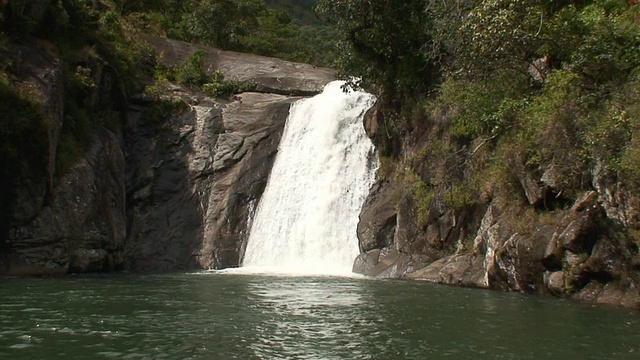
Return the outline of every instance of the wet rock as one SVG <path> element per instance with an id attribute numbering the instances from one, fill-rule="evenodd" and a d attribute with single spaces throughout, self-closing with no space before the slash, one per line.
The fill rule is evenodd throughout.
<path id="1" fill-rule="evenodd" d="M 250 219 L 264 188 L 274 159 L 290 105 L 297 99 L 278 95 L 247 93 L 238 96 L 241 101 L 221 105 L 210 99 L 189 108 L 186 112 L 169 120 L 159 129 L 152 131 L 144 124 L 138 123 L 139 112 L 132 111 L 126 133 L 127 162 L 130 166 L 128 176 L 130 226 L 127 241 L 126 267 L 137 270 L 201 269 L 238 266 L 250 224 Z"/>
<path id="2" fill-rule="evenodd" d="M 380 278 L 401 278 L 406 274 L 407 270 L 411 263 L 411 259 L 409 255 L 399 252 L 391 251 L 387 253 L 382 252 L 380 261 L 373 270 L 373 276 Z"/>
<path id="3" fill-rule="evenodd" d="M 393 242 L 396 230 L 397 220 L 397 205 L 400 200 L 399 190 L 396 183 L 388 181 L 374 185 L 370 195 L 363 207 L 357 229 L 357 233 L 361 252 L 366 252 L 375 249 L 380 249 L 390 246 Z"/>
<path id="4" fill-rule="evenodd" d="M 421 269 L 406 275 L 406 277 L 410 279 L 453 285 L 476 287 L 486 287 L 484 280 L 485 276 L 482 265 L 483 259 L 480 257 L 469 255 L 452 255 L 436 261 Z"/>
<path id="5" fill-rule="evenodd" d="M 637 286 L 632 282 L 615 281 L 606 283 L 604 283 L 597 281 L 592 281 L 578 292 L 572 295 L 573 299 L 586 302 L 628 307 L 637 309 L 640 305 L 640 298 Z"/>
<path id="6" fill-rule="evenodd" d="M 246 93 L 241 95 L 242 102 L 235 102 L 233 106 L 224 107 L 223 116 L 225 134 L 237 134 L 243 138 L 241 145 L 237 146 L 226 167 L 215 168 L 212 176 L 214 180 L 211 186 L 208 197 L 204 201 L 207 205 L 204 213 L 202 246 L 199 258 L 200 266 L 217 268 L 239 266 L 243 254 L 254 213 L 266 185 L 278 148 L 290 106 L 297 99 L 273 94 Z"/>
<path id="7" fill-rule="evenodd" d="M 571 296 L 572 299 L 578 300 L 586 302 L 597 303 L 598 298 L 603 291 L 605 286 L 604 284 L 596 281 L 592 281 Z M 571 286 L 570 282 L 566 281 L 565 283 Z M 571 289 L 567 289 L 570 291 Z"/>
<path id="8" fill-rule="evenodd" d="M 111 265 L 109 261 L 108 254 L 104 249 L 77 249 L 72 254 L 69 261 L 69 273 L 78 273 L 97 272 L 115 270 L 108 265 Z"/>
<path id="9" fill-rule="evenodd" d="M 544 280 L 547 290 L 552 294 L 558 296 L 562 296 L 565 292 L 565 275 L 563 271 L 557 271 L 555 272 L 546 272 L 544 276 Z"/>
<path id="10" fill-rule="evenodd" d="M 640 299 L 637 288 L 633 283 L 627 284 L 618 281 L 607 283 L 603 288 L 597 299 L 598 303 L 638 309 L 640 305 Z"/>
<path id="11" fill-rule="evenodd" d="M 378 264 L 379 259 L 381 250 L 379 249 L 374 249 L 364 253 L 358 255 L 354 261 L 354 264 L 352 270 L 355 273 L 371 276 L 375 276 L 373 271 L 374 267 Z"/>

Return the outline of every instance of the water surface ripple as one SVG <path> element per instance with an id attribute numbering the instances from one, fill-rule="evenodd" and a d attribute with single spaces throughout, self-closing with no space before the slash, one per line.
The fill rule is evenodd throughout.
<path id="1" fill-rule="evenodd" d="M 371 359 L 640 359 L 640 315 L 634 311 L 592 306 L 555 299 L 410 282 L 330 277 L 300 277 L 217 274 L 188 274 L 93 276 L 70 278 L 0 279 L 0 358 L 16 359 Z"/>

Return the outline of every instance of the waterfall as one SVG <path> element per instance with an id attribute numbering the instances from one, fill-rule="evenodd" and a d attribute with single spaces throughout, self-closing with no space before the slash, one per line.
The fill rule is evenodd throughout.
<path id="1" fill-rule="evenodd" d="M 322 93 L 314 97 L 298 101 L 291 107 L 277 156 L 265 190 L 257 208 L 250 232 L 242 267 L 268 272 L 304 274 L 351 274 L 352 263 L 359 252 L 356 231 L 360 211 L 375 177 L 378 161 L 373 145 L 365 133 L 362 122 L 364 114 L 376 101 L 373 95 L 359 91 L 343 92 L 341 87 L 344 82 L 335 81 L 328 84 Z"/>

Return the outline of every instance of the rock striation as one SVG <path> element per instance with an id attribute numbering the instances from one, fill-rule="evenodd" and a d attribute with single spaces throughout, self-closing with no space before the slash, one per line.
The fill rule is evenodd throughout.
<path id="1" fill-rule="evenodd" d="M 265 186 L 278 146 L 290 105 L 297 99 L 275 94 L 245 93 L 236 96 L 233 102 L 223 104 L 205 99 L 155 128 L 141 122 L 140 117 L 144 107 L 132 107 L 125 133 L 125 146 L 129 168 L 127 172 L 127 207 L 129 222 L 125 251 L 125 267 L 137 270 L 163 270 L 217 268 L 237 266 L 248 235 L 249 221 Z"/>

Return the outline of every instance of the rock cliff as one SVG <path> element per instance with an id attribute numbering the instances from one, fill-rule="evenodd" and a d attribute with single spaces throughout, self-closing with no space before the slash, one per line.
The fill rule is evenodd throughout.
<path id="1" fill-rule="evenodd" d="M 413 279 L 446 284 L 553 295 L 594 302 L 636 307 L 640 305 L 638 290 L 640 283 L 640 257 L 637 244 L 628 235 L 640 218 L 640 197 L 628 191 L 623 184 L 612 182 L 605 163 L 596 164 L 590 180 L 592 190 L 584 191 L 573 199 L 564 196 L 553 182 L 553 164 L 543 169 L 528 170 L 515 159 L 509 168 L 514 178 L 514 189 L 489 189 L 489 193 L 464 205 L 452 206 L 445 196 L 451 196 L 450 189 L 443 187 L 430 189 L 428 197 L 414 188 L 411 180 L 401 176 L 392 176 L 381 180 L 373 188 L 361 213 L 358 231 L 361 254 L 354 263 L 355 272 L 377 277 Z M 439 171 L 455 176 L 457 170 L 466 177 L 473 177 L 473 169 L 466 160 L 454 165 L 434 152 L 425 156 L 415 156 L 443 134 L 435 127 L 423 126 L 403 143 L 403 171 L 429 181 Z M 382 136 L 377 111 L 372 109 L 364 121 L 371 138 Z"/>
<path id="2" fill-rule="evenodd" d="M 16 176 L 15 189 L 0 250 L 0 274 L 19 275 L 63 274 L 127 269 L 145 271 L 218 268 L 239 265 L 253 211 L 264 189 L 291 104 L 301 96 L 314 94 L 335 77 L 332 70 L 262 57 L 210 49 L 205 69 L 210 72 L 220 70 L 229 78 L 252 82 L 257 90 L 227 98 L 213 98 L 173 84 L 167 84 L 157 97 L 135 96 L 129 100 L 111 99 L 123 115 L 121 130 L 114 132 L 101 127 L 89 142 L 88 150 L 63 174 L 54 174 L 57 148 L 65 111 L 57 49 L 51 44 L 23 45 L 11 54 L 24 57 L 19 82 L 32 84 L 39 100 L 38 105 L 49 117 L 46 164 L 38 168 L 25 162 Z M 183 62 L 196 47 L 186 43 L 151 37 L 145 37 L 170 66 Z M 95 90 L 86 98 L 101 99 L 114 97 L 113 79 L 106 71 L 94 72 Z"/>

